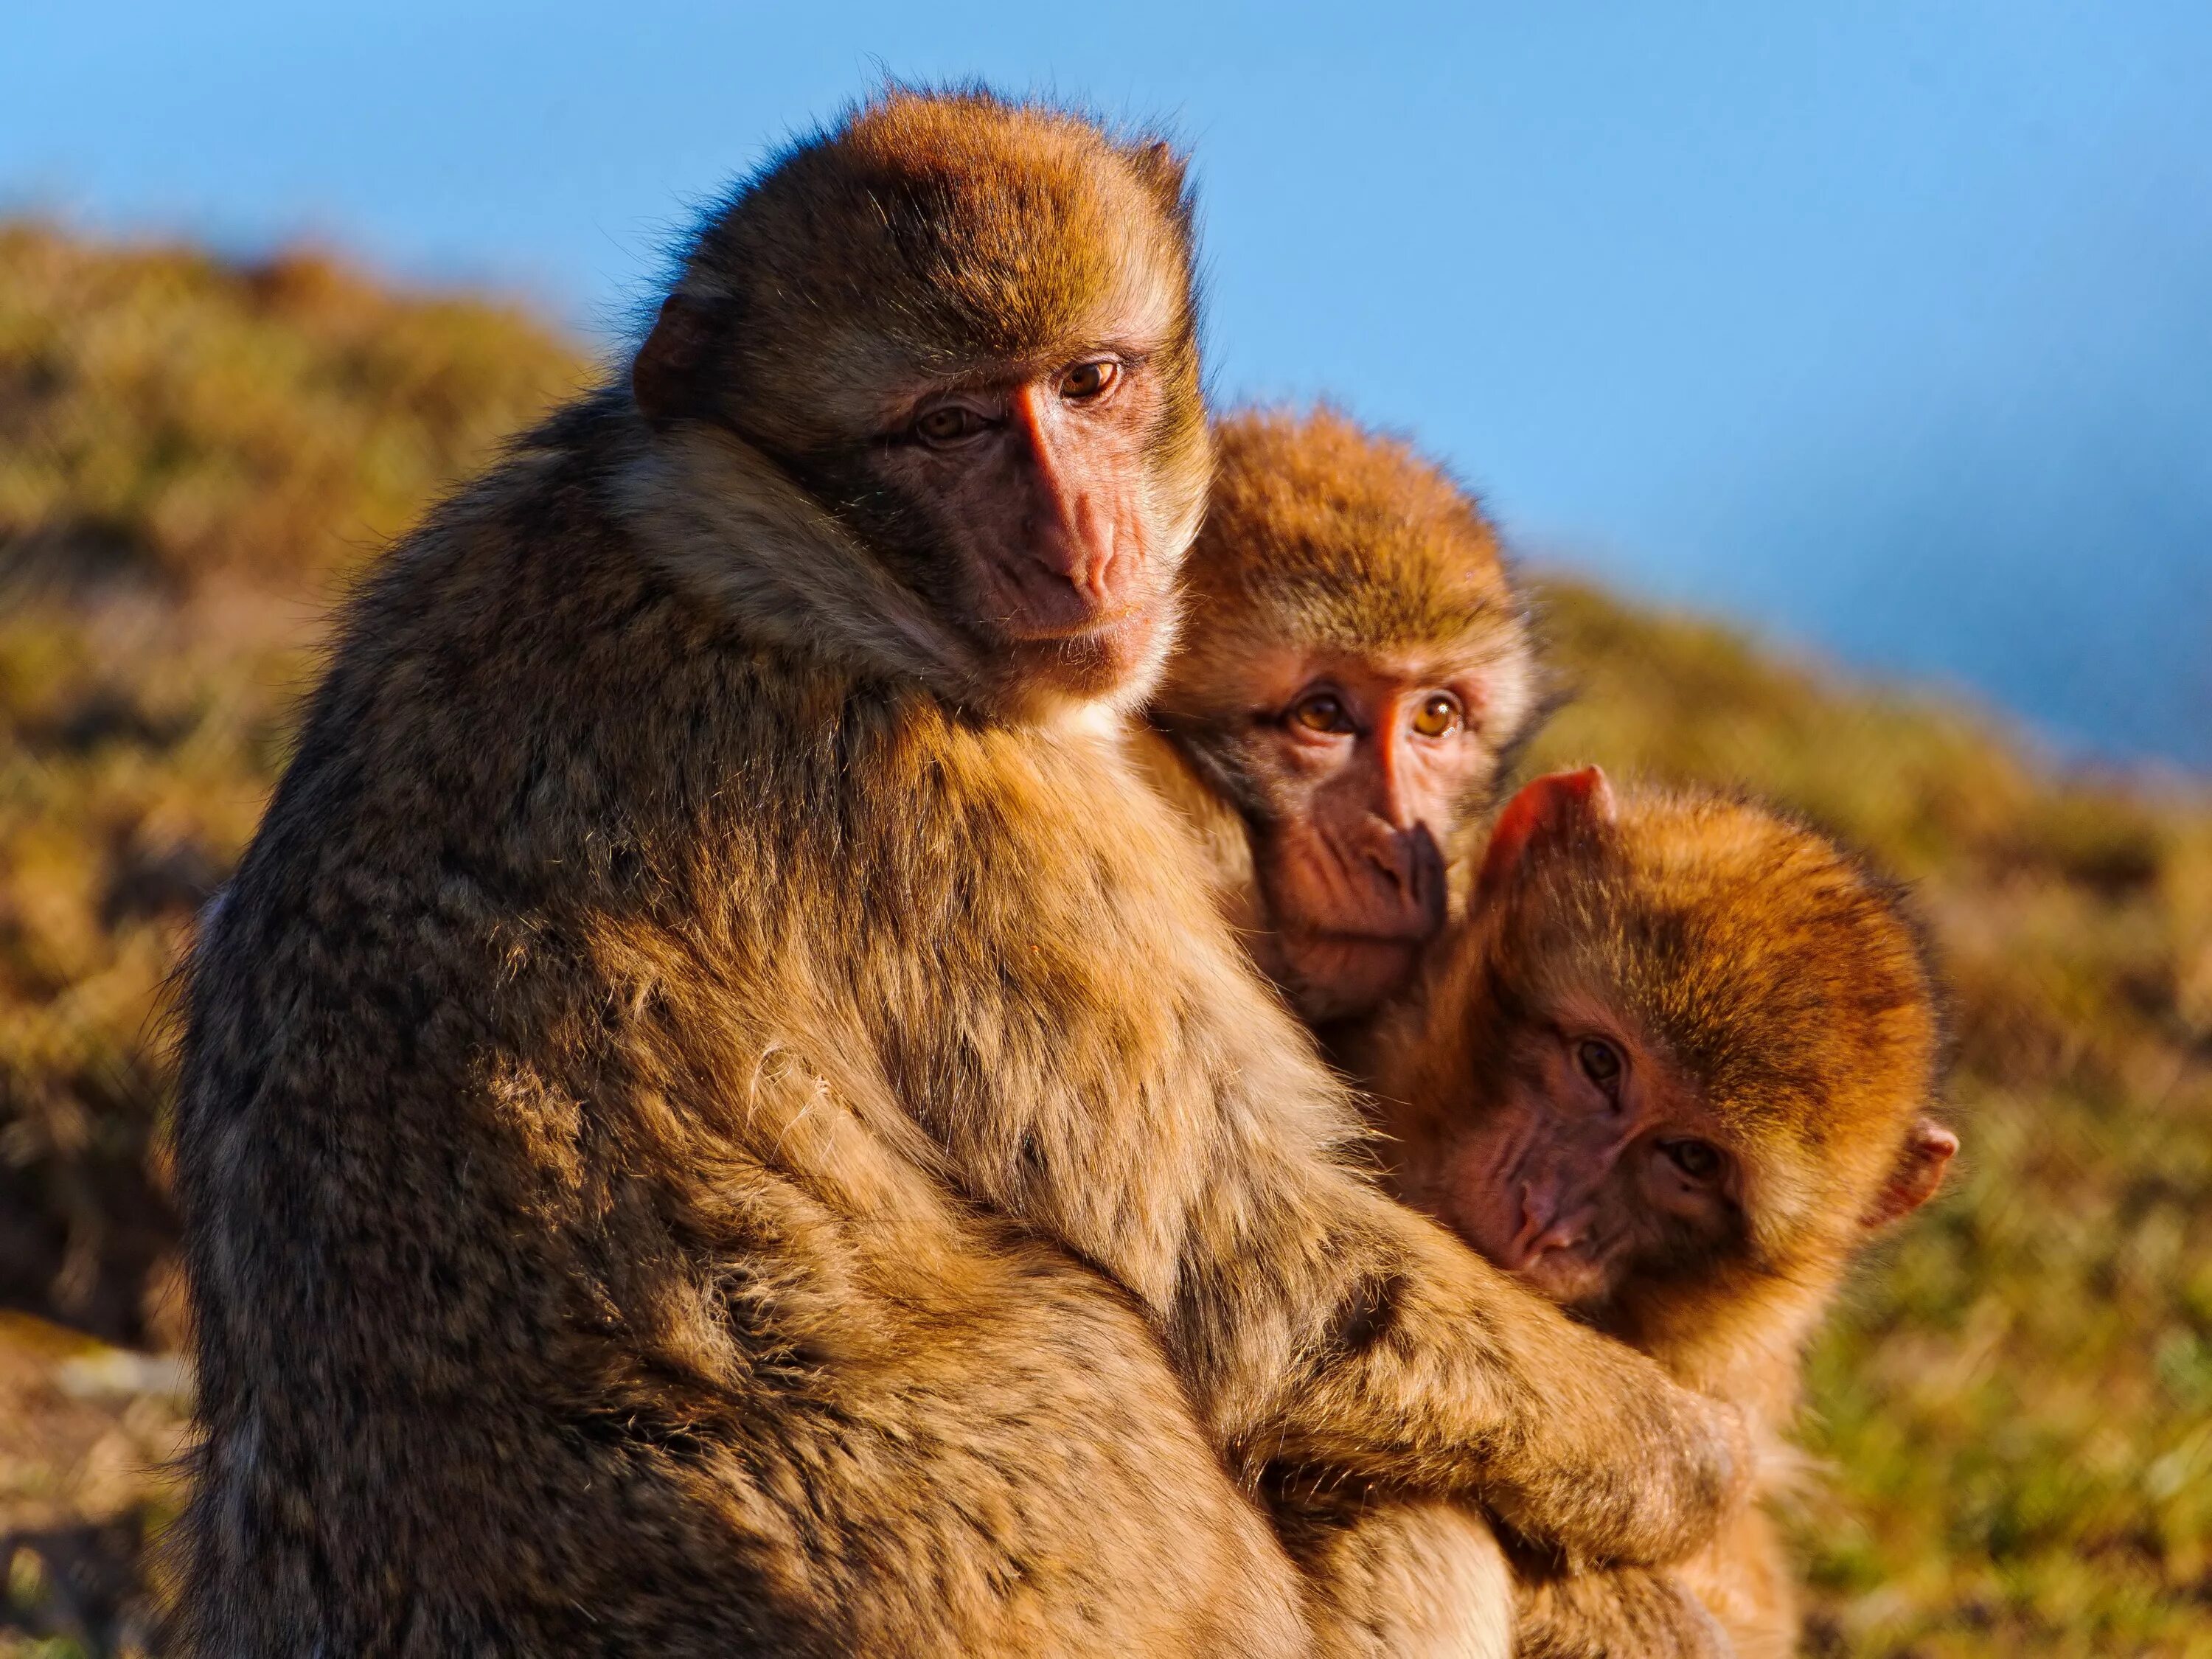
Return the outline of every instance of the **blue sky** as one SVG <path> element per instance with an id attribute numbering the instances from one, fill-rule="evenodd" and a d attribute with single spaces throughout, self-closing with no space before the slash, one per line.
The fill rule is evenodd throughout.
<path id="1" fill-rule="evenodd" d="M 2212 763 L 2212 4 L 1956 0 L 1312 9 L 1136 3 L 1086 7 L 386 3 L 45 6 L 0 2 L 0 203 L 64 213 L 93 228 L 179 231 L 247 249 L 302 234 L 343 245 L 398 276 L 500 283 L 607 343 L 688 205 L 880 76 L 981 76 L 1164 125 L 1194 149 L 1203 195 L 1216 387 L 1226 396 L 1334 394 L 1364 418 L 1410 429 L 1480 489 L 1525 549 L 1587 565 L 1645 592 L 1736 614 L 1853 664 L 1973 687 L 2071 747 Z"/>

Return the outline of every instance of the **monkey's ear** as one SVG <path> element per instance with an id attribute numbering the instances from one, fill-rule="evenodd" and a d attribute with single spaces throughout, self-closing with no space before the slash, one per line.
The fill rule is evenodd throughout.
<path id="1" fill-rule="evenodd" d="M 1476 883 L 1476 901 L 1478 904 L 1504 888 L 1534 843 L 1565 834 L 1578 825 L 1611 824 L 1616 817 L 1616 804 L 1609 784 L 1600 767 L 1591 766 L 1575 772 L 1545 775 L 1528 782 L 1509 801 L 1494 826 Z"/>
<path id="2" fill-rule="evenodd" d="M 1178 216 L 1182 210 L 1187 176 L 1187 162 L 1166 140 L 1158 140 L 1139 145 L 1128 153 L 1128 163 L 1139 179 L 1152 191 L 1167 213 Z"/>
<path id="3" fill-rule="evenodd" d="M 1915 1121 L 1889 1177 L 1862 1221 L 1869 1230 L 1881 1228 L 1914 1212 L 1936 1194 L 1960 1144 L 1956 1133 L 1929 1118 L 1923 1115 Z"/>
<path id="4" fill-rule="evenodd" d="M 653 329 L 637 352 L 631 372 L 633 395 L 642 415 L 657 422 L 708 413 L 713 401 L 707 379 L 714 345 L 725 323 L 714 302 L 678 292 L 671 295 L 664 302 Z"/>

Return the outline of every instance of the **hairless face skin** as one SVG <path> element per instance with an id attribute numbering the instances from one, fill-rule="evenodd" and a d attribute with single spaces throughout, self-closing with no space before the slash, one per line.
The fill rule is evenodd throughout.
<path id="1" fill-rule="evenodd" d="M 1645 1039 L 1594 1000 L 1546 1008 L 1516 1036 L 1492 1110 L 1468 1128 L 1439 1176 L 1445 1207 L 1477 1249 L 1552 1299 L 1571 1306 L 1604 1296 L 1639 1259 L 1685 1260 L 1708 1254 L 1737 1237 L 1741 1223 L 1742 1176 L 1695 1088 Z"/>
<path id="2" fill-rule="evenodd" d="M 1444 852 L 1494 775 L 1496 740 L 1486 726 L 1493 691 L 1485 665 L 1416 653 L 1362 656 L 1282 651 L 1250 665 L 1251 722 L 1237 745 L 1246 784 L 1261 802 L 1254 847 L 1255 875 L 1274 930 L 1259 947 L 1270 975 L 1295 990 L 1308 1017 L 1324 1019 L 1370 1008 L 1404 981 L 1420 948 L 1443 923 L 1446 899 Z"/>
<path id="3" fill-rule="evenodd" d="M 1168 614 L 1174 562 L 1150 545 L 1144 454 L 1162 399 L 1149 339 L 1124 337 L 1021 376 L 1009 372 L 933 390 L 887 412 L 872 467 L 898 499 L 926 504 L 939 545 L 959 550 L 967 613 L 994 622 L 1000 647 L 1077 695 L 1118 685 L 1150 659 Z"/>
<path id="4" fill-rule="evenodd" d="M 977 356 L 946 372 L 907 371 L 855 417 L 872 429 L 863 442 L 828 449 L 798 434 L 732 422 L 803 478 L 908 579 L 967 621 L 972 647 L 994 662 L 998 677 L 1083 697 L 1146 690 L 1170 641 L 1174 581 L 1182 549 L 1156 547 L 1163 515 L 1148 493 L 1149 460 L 1171 401 L 1161 371 L 1175 319 L 1163 308 L 1137 307 L 1018 356 Z M 641 402 L 669 416 L 691 412 L 697 398 L 688 388 L 722 322 L 713 309 L 679 294 L 670 297 L 634 374 Z"/>

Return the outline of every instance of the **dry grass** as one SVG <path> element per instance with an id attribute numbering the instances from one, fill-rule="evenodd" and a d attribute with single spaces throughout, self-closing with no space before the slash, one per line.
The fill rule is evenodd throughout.
<path id="1" fill-rule="evenodd" d="M 1814 1651 L 1861 1656 L 2212 1654 L 2212 803 L 2055 776 L 1978 720 L 1806 672 L 1709 624 L 1635 613 L 1584 587 L 1554 584 L 1547 607 L 1558 657 L 1581 693 L 1541 744 L 1540 763 L 1595 758 L 1620 773 L 1740 784 L 1799 808 L 1916 881 L 1957 985 L 1955 1109 L 1968 1148 L 1954 1191 L 1869 1266 L 1813 1356 L 1806 1441 L 1830 1468 L 1794 1528 L 1815 1589 Z M 234 860 L 282 763 L 317 621 L 346 571 L 583 373 L 572 349 L 510 312 L 468 300 L 396 297 L 312 256 L 239 270 L 188 251 L 100 249 L 23 224 L 0 228 L 0 1301 L 127 1345 L 173 1338 L 156 1133 L 167 1085 L 158 994 L 198 902 Z M 173 1418 L 143 1395 L 90 1401 L 65 1386 L 73 1340 L 18 1320 L 1 1330 L 0 1656 L 124 1650 L 141 1626 L 129 1574 L 165 1498 L 140 1472 L 169 1442 Z"/>

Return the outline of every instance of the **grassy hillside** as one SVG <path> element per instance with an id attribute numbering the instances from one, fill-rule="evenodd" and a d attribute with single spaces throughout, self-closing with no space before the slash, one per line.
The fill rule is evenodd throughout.
<path id="1" fill-rule="evenodd" d="M 198 902 L 234 860 L 282 762 L 319 618 L 347 570 L 583 372 L 570 349 L 506 310 L 465 300 L 395 297 L 313 257 L 234 269 L 188 251 L 99 249 L 21 224 L 0 228 L 0 1301 L 53 1323 L 0 1315 L 0 1652 L 106 1651 L 139 1640 L 138 1543 L 169 1500 L 139 1472 L 173 1441 L 174 1408 L 131 1367 L 54 1324 L 140 1347 L 173 1339 L 157 1131 L 165 1091 L 159 989 Z M 1966 714 L 1875 693 L 1786 663 L 1709 624 L 1636 613 L 1589 589 L 1559 583 L 1546 594 L 1555 654 L 1580 694 L 1541 745 L 1540 762 L 1595 759 L 1620 773 L 1744 784 L 1808 811 L 1916 880 L 1957 984 L 1955 1109 L 1968 1147 L 1955 1189 L 1871 1263 L 1815 1353 L 1805 1439 L 1828 1471 L 1793 1523 L 1815 1592 L 1814 1652 L 1862 1655 L 2212 1653 L 2212 805 L 2057 778 Z"/>

